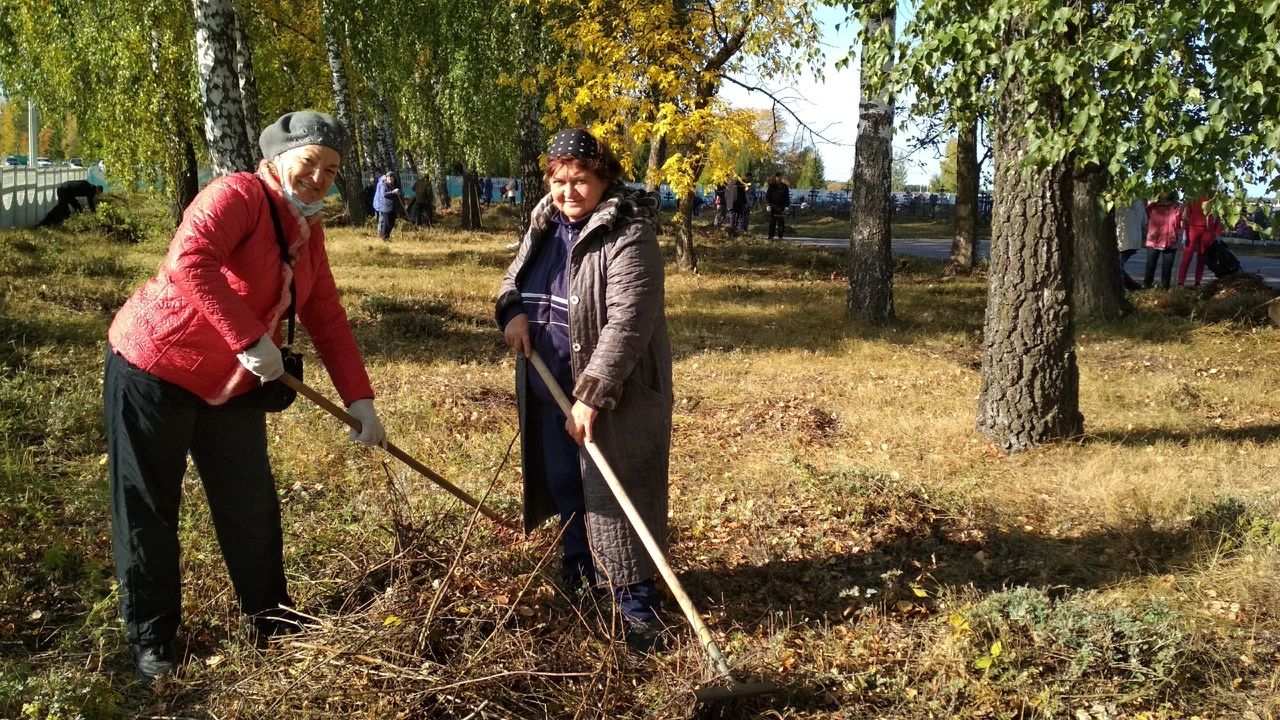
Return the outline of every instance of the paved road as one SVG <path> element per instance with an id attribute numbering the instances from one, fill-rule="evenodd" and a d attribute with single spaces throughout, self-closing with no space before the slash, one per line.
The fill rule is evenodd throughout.
<path id="1" fill-rule="evenodd" d="M 902 239 L 893 241 L 893 252 L 937 259 L 948 259 L 950 252 L 951 239 Z M 1270 285 L 1280 287 L 1280 258 L 1275 258 L 1245 254 L 1252 249 L 1247 246 L 1235 246 L 1234 250 L 1245 271 L 1258 274 Z M 836 248 L 847 249 L 850 241 L 825 238 L 794 237 L 785 239 L 787 242 Z M 1141 283 L 1145 265 L 1145 252 L 1139 251 L 1126 264 L 1126 271 Z M 985 241 L 980 243 L 978 255 L 985 258 L 989 255 L 989 244 Z M 1205 283 L 1213 278 L 1213 274 L 1206 268 Z M 1189 271 L 1189 277 L 1195 271 L 1193 266 Z M 1175 283 L 1177 269 L 1175 265 Z"/>

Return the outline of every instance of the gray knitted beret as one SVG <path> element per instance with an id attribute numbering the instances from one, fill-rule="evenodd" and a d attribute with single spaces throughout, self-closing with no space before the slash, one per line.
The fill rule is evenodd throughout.
<path id="1" fill-rule="evenodd" d="M 333 149 L 345 155 L 346 135 L 344 128 L 332 115 L 311 111 L 298 111 L 284 114 L 274 123 L 265 128 L 260 135 L 259 143 L 264 157 L 270 159 L 288 150 L 307 145 L 322 145 Z"/>

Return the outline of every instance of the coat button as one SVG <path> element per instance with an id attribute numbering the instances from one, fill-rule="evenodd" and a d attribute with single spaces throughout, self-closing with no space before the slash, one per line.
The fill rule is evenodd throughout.
<path id="1" fill-rule="evenodd" d="M 579 296 L 575 295 L 573 295 L 569 297 L 570 303 L 575 305 L 579 304 L 580 300 Z"/>
<path id="2" fill-rule="evenodd" d="M 572 346 L 573 351 L 577 352 L 581 352 L 581 347 L 580 343 L 579 343 L 574 342 Z"/>

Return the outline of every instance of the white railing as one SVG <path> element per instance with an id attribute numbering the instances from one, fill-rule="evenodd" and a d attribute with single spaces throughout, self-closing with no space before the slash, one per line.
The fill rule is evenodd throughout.
<path id="1" fill-rule="evenodd" d="M 53 168 L 5 167 L 0 169 L 0 229 L 24 227 L 35 227 L 57 203 L 56 188 L 63 182 L 86 179 L 87 171 L 83 168 Z"/>

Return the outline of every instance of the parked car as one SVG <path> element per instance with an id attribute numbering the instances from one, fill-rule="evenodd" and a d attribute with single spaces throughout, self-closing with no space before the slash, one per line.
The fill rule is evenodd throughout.
<path id="1" fill-rule="evenodd" d="M 84 168 L 85 166 L 81 158 L 77 157 L 74 157 L 67 160 L 65 164 L 69 167 L 78 168 Z"/>
<path id="2" fill-rule="evenodd" d="M 49 168 L 53 166 L 52 160 L 47 157 L 41 156 L 36 159 L 36 166 L 39 168 Z"/>
<path id="3" fill-rule="evenodd" d="M 15 155 L 11 155 L 6 157 L 3 164 L 7 167 L 16 167 L 25 166 L 27 163 L 25 157 Z"/>

